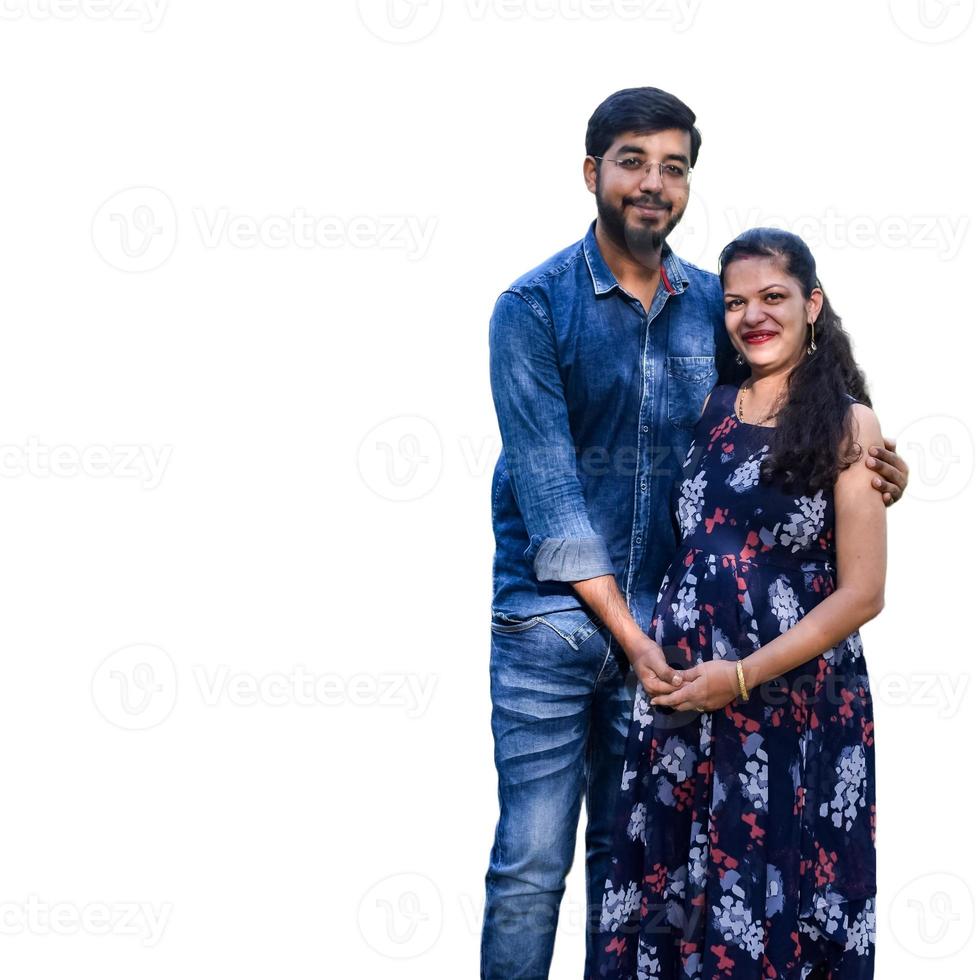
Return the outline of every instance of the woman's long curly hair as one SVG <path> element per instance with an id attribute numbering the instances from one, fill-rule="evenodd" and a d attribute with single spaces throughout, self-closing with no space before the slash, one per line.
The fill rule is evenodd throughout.
<path id="1" fill-rule="evenodd" d="M 780 479 L 783 491 L 812 493 L 822 488 L 831 491 L 839 473 L 862 455 L 862 449 L 855 441 L 856 431 L 849 418 L 850 395 L 860 403 L 871 406 L 864 375 L 854 358 L 850 339 L 824 291 L 823 304 L 814 326 L 815 352 L 805 354 L 789 374 L 787 388 L 770 441 L 770 451 L 760 467 L 760 478 L 769 484 Z M 823 289 L 817 276 L 815 260 L 804 240 L 786 230 L 771 228 L 755 228 L 742 233 L 722 250 L 718 265 L 723 284 L 726 270 L 731 263 L 749 257 L 775 260 L 799 285 L 806 300 L 815 288 Z M 845 438 L 853 450 L 844 451 Z"/>

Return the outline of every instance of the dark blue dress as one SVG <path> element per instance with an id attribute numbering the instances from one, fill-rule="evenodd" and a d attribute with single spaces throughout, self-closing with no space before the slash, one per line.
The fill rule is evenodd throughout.
<path id="1" fill-rule="evenodd" d="M 602 911 L 595 977 L 670 980 L 799 980 L 822 977 L 868 980 L 874 973 L 876 873 L 873 708 L 860 635 L 856 631 L 832 649 L 715 712 L 699 713 L 651 705 L 641 685 L 637 687 L 616 821 L 616 837 Z M 735 385 L 715 388 L 698 425 L 672 501 L 682 540 L 662 584 L 650 630 L 672 664 L 683 669 L 712 658 L 738 659 L 785 632 L 836 588 L 833 493 L 789 494 L 758 479 L 773 429 L 739 422 L 734 412 Z"/>

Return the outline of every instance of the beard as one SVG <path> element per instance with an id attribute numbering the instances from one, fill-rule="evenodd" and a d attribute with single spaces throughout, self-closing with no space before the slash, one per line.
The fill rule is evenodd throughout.
<path id="1" fill-rule="evenodd" d="M 677 211 L 674 205 L 667 201 L 642 197 L 630 197 L 623 200 L 622 208 L 609 204 L 602 194 L 601 185 L 597 185 L 596 199 L 598 216 L 607 234 L 642 264 L 653 270 L 659 265 L 661 249 L 667 238 L 677 225 L 683 215 L 683 209 Z M 628 204 L 636 204 L 670 208 L 666 222 L 661 230 L 647 224 L 633 225 L 626 222 L 625 209 Z"/>

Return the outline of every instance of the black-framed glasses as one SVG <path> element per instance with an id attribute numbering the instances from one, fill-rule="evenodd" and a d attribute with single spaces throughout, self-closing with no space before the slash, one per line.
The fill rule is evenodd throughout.
<path id="1" fill-rule="evenodd" d="M 642 174 L 644 176 L 648 175 L 654 166 L 658 167 L 661 180 L 664 185 L 677 187 L 689 184 L 693 170 L 685 164 L 677 161 L 668 161 L 664 162 L 648 161 L 634 155 L 629 155 L 617 158 L 592 155 L 594 159 L 606 161 L 616 166 L 621 172 L 635 176 Z"/>

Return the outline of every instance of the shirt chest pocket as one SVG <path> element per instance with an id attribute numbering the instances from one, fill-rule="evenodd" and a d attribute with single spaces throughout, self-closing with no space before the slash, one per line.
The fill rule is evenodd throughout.
<path id="1" fill-rule="evenodd" d="M 668 418 L 673 425 L 682 429 L 692 428 L 699 419 L 704 400 L 710 390 L 715 386 L 718 378 L 714 356 L 667 356 Z"/>

